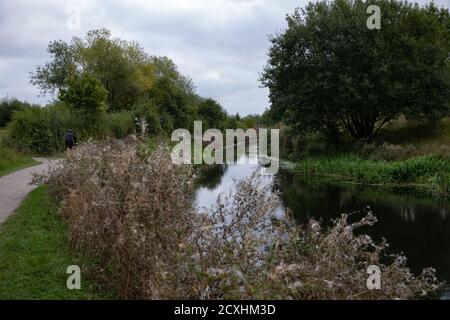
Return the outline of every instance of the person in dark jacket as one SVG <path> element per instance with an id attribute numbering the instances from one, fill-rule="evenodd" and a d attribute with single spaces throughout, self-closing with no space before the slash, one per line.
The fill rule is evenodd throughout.
<path id="1" fill-rule="evenodd" d="M 69 129 L 65 136 L 65 140 L 66 148 L 71 149 L 76 145 L 76 137 L 73 131 L 74 130 Z"/>

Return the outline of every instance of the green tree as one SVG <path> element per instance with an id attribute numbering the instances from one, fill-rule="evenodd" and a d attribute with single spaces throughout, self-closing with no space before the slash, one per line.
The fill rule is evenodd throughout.
<path id="1" fill-rule="evenodd" d="M 343 129 L 356 139 L 371 139 L 384 124 L 402 114 L 412 119 L 439 118 L 449 113 L 450 87 L 450 17 L 448 9 L 439 9 L 433 3 L 423 7 L 396 0 L 363 1 L 359 0 L 337 0 L 310 3 L 303 9 L 298 9 L 287 17 L 288 27 L 284 32 L 272 37 L 268 63 L 261 78 L 262 83 L 270 89 L 271 108 L 269 114 L 273 121 L 284 121 L 299 130 L 320 131 L 326 133 L 330 139 L 336 142 L 339 132 Z M 376 4 L 382 9 L 381 29 L 370 30 L 365 26 L 369 15 L 365 12 L 370 4 Z"/>
<path id="2" fill-rule="evenodd" d="M 49 42 L 47 52 L 51 55 L 52 59 L 43 66 L 38 66 L 35 72 L 30 73 L 30 82 L 34 85 L 39 87 L 43 95 L 49 93 L 53 95 L 60 89 L 66 87 L 67 83 L 69 77 L 76 73 L 77 66 L 75 59 L 75 53 L 72 46 L 61 40 Z"/>
<path id="3" fill-rule="evenodd" d="M 82 73 L 84 74 L 71 76 L 68 80 L 67 88 L 61 89 L 59 93 L 59 98 L 61 102 L 65 103 L 75 110 L 87 115 L 94 115 L 105 111 L 106 105 L 105 103 L 107 98 L 108 92 L 97 79 L 86 73 Z"/>
<path id="4" fill-rule="evenodd" d="M 147 55 L 137 43 L 112 38 L 110 31 L 103 29 L 89 31 L 84 38 L 74 37 L 69 44 L 61 40 L 51 42 L 47 50 L 51 55 L 51 61 L 39 67 L 30 76 L 32 84 L 38 86 L 44 94 L 49 93 L 53 94 L 67 87 L 69 79 L 76 74 L 87 73 L 96 78 L 108 90 L 107 105 L 109 110 L 114 111 L 130 109 L 134 103 L 147 94 L 155 79 L 155 68 L 151 57 Z"/>
<path id="5" fill-rule="evenodd" d="M 199 105 L 197 112 L 198 120 L 202 120 L 204 128 L 208 129 L 213 128 L 222 130 L 226 126 L 227 114 L 218 102 L 210 98 L 203 100 Z"/>
<path id="6" fill-rule="evenodd" d="M 7 123 L 9 123 L 12 119 L 14 113 L 31 107 L 36 106 L 37 105 L 32 105 L 26 102 L 21 101 L 15 98 L 10 98 L 6 97 L 0 100 L 0 127 L 5 127 Z"/>
<path id="7" fill-rule="evenodd" d="M 131 106 L 151 88 L 154 80 L 154 74 L 150 58 L 137 43 L 112 38 L 110 31 L 103 29 L 88 31 L 86 38 L 73 38 L 72 45 L 76 59 L 82 70 L 96 77 L 108 91 L 107 104 L 110 111 L 126 110 L 131 108 Z"/>
<path id="8" fill-rule="evenodd" d="M 155 128 L 160 128 L 169 132 L 176 127 L 186 127 L 192 120 L 200 99 L 195 93 L 195 88 L 191 79 L 181 74 L 173 61 L 166 57 L 149 56 L 138 43 L 127 41 L 112 37 L 110 31 L 103 29 L 89 31 L 84 38 L 75 37 L 68 43 L 61 41 L 51 42 L 48 49 L 52 57 L 51 61 L 40 67 L 31 75 L 31 81 L 45 93 L 66 92 L 68 88 L 70 79 L 77 79 L 84 73 L 98 80 L 107 91 L 106 107 L 109 112 L 132 110 L 144 102 L 155 107 L 150 112 L 152 122 L 159 121 L 160 125 L 155 124 Z"/>

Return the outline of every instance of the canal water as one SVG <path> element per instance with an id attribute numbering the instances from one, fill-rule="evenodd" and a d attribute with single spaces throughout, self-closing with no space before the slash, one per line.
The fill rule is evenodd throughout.
<path id="1" fill-rule="evenodd" d="M 328 181 L 316 178 L 308 178 L 282 165 L 278 173 L 274 176 L 266 176 L 263 182 L 271 182 L 274 190 L 279 191 L 284 208 L 289 207 L 300 224 L 311 218 L 319 219 L 325 224 L 329 224 L 343 213 L 351 214 L 350 219 L 358 220 L 367 214 L 368 209 L 376 215 L 378 222 L 372 227 L 362 230 L 378 241 L 385 237 L 390 245 L 389 253 L 402 253 L 408 258 L 407 264 L 413 272 L 419 273 L 423 268 L 433 266 L 437 271 L 438 277 L 450 284 L 450 200 L 418 190 L 403 188 L 385 188 L 344 183 L 337 181 Z M 246 154 L 244 159 L 245 164 L 217 165 L 206 166 L 201 170 L 200 185 L 196 193 L 196 202 L 198 207 L 209 207 L 215 204 L 219 194 L 223 193 L 227 194 L 233 186 L 235 180 L 248 177 L 256 171 L 261 170 L 261 166 L 251 161 L 257 156 Z M 450 299 L 450 287 L 443 292 L 442 299 Z"/>

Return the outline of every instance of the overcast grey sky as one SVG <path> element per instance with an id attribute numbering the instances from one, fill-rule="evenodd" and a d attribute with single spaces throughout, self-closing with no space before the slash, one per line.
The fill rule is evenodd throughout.
<path id="1" fill-rule="evenodd" d="M 7 95 L 34 102 L 45 103 L 49 98 L 39 96 L 39 91 L 29 83 L 28 73 L 49 59 L 46 49 L 49 42 L 58 38 L 69 42 L 72 36 L 82 36 L 89 30 L 104 27 L 112 31 L 113 35 L 128 40 L 138 41 L 149 54 L 167 56 L 174 60 L 182 73 L 192 78 L 200 95 L 218 100 L 228 112 L 234 113 L 238 112 L 242 115 L 262 112 L 268 105 L 268 90 L 259 87 L 258 77 L 266 61 L 269 44 L 268 35 L 281 30 L 285 27 L 285 14 L 293 12 L 295 7 L 304 6 L 307 0 L 129 0 L 114 0 L 110 1 L 94 0 L 73 1 L 55 0 L 0 0 L 0 97 Z M 69 28 L 70 8 L 74 6 L 80 9 L 80 29 Z M 437 4 L 449 7 L 450 0 L 435 0 Z M 421 4 L 429 1 L 419 0 Z"/>

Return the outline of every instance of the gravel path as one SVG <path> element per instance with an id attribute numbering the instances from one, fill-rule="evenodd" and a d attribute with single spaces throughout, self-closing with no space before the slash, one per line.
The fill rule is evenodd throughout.
<path id="1" fill-rule="evenodd" d="M 41 164 L 19 170 L 4 176 L 0 177 L 0 225 L 6 220 L 9 215 L 13 214 L 28 193 L 38 186 L 28 184 L 31 182 L 33 173 L 39 173 L 47 170 L 49 166 L 50 162 L 48 159 L 42 158 L 33 158 L 37 161 L 41 163 Z"/>

